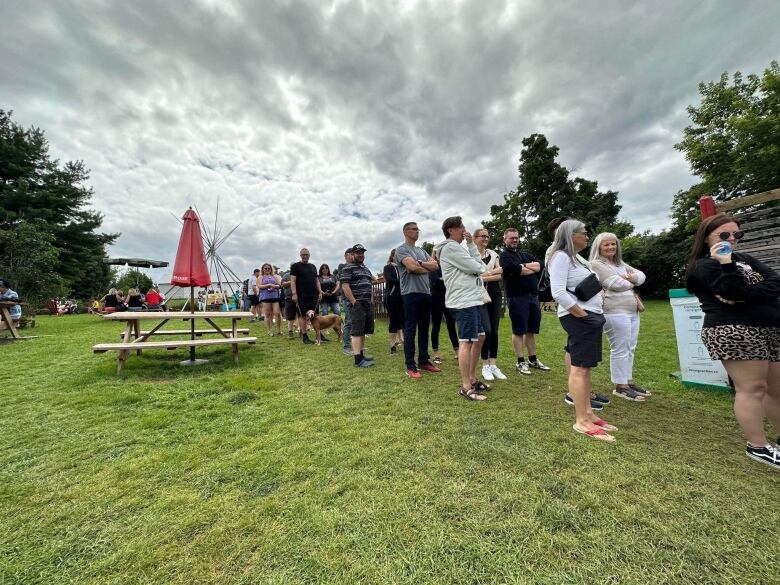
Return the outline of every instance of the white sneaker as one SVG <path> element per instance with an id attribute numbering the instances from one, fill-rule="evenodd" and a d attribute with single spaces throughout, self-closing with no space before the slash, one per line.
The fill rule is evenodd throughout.
<path id="1" fill-rule="evenodd" d="M 482 368 L 482 378 L 488 381 L 493 381 L 495 378 L 492 369 L 490 365 L 484 365 Z"/>
<path id="2" fill-rule="evenodd" d="M 490 368 L 492 373 L 496 380 L 506 380 L 507 378 L 498 367 L 498 366 L 494 364 L 490 366 Z"/>

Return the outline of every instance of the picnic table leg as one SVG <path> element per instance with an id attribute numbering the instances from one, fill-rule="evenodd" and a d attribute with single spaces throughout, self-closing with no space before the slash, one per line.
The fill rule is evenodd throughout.
<path id="1" fill-rule="evenodd" d="M 137 342 L 141 336 L 141 331 L 140 320 L 134 320 L 133 323 L 134 327 L 133 328 L 133 332 L 135 339 L 136 343 Z M 139 350 L 136 350 L 136 355 L 139 356 L 141 355 L 141 349 L 137 349 Z"/>
<path id="2" fill-rule="evenodd" d="M 237 339 L 238 336 L 237 331 L 237 321 L 234 317 L 232 320 L 232 335 L 233 339 Z M 238 343 L 232 344 L 232 349 L 234 356 L 234 364 L 238 365 Z"/>
<path id="3" fill-rule="evenodd" d="M 128 320 L 125 329 L 123 336 L 123 343 L 128 343 L 131 333 L 134 328 L 134 324 L 138 320 Z M 117 374 L 120 374 L 124 366 L 129 350 L 120 350 L 118 360 Z"/>
<path id="4" fill-rule="evenodd" d="M 15 339 L 19 339 L 20 335 L 17 330 L 10 315 L 8 308 L 4 306 L 0 307 L 0 311 L 2 314 L 2 320 L 6 323 L 11 335 Z"/>

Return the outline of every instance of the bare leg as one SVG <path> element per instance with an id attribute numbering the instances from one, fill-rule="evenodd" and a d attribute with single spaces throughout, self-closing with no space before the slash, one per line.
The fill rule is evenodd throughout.
<path id="1" fill-rule="evenodd" d="M 776 434 L 780 437 L 780 362 L 769 362 L 768 389 L 767 394 L 764 400 L 764 408 L 766 415 L 772 423 Z"/>
<path id="2" fill-rule="evenodd" d="M 480 359 L 482 346 L 486 337 L 484 334 L 479 336 L 478 341 L 471 343 L 471 350 L 469 356 L 469 362 L 470 384 L 477 381 L 476 370 Z"/>
<path id="3" fill-rule="evenodd" d="M 524 358 L 523 347 L 523 335 L 518 335 L 512 334 L 512 342 L 516 357 L 519 358 Z"/>
<path id="4" fill-rule="evenodd" d="M 723 364 L 729 375 L 734 381 L 736 389 L 734 411 L 737 419 L 748 442 L 755 446 L 761 447 L 767 444 L 767 440 L 764 430 L 764 400 L 768 393 L 769 362 L 765 361 L 731 360 L 723 360 Z"/>
<path id="5" fill-rule="evenodd" d="M 535 334 L 530 333 L 523 336 L 524 344 L 528 352 L 528 355 L 536 355 L 536 341 Z"/>
<path id="6" fill-rule="evenodd" d="M 353 354 L 356 355 L 360 354 L 363 351 L 364 347 L 365 336 L 351 336 L 351 343 Z"/>
<path id="7" fill-rule="evenodd" d="M 479 349 L 475 355 L 472 348 L 477 343 L 465 341 L 459 342 L 458 359 L 458 366 L 461 377 L 461 386 L 464 392 L 472 392 L 472 372 L 471 355 L 479 356 Z M 472 394 L 475 400 L 485 400 L 487 397 L 477 394 Z"/>
<path id="8" fill-rule="evenodd" d="M 577 366 L 571 366 L 569 376 L 569 392 L 574 402 L 576 422 L 577 426 L 585 430 L 592 430 L 598 427 L 592 423 L 598 418 L 593 414 L 590 403 L 591 383 L 591 369 Z"/>

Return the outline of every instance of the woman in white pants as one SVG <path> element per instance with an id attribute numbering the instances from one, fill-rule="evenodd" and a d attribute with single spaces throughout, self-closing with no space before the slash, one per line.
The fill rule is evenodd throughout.
<path id="1" fill-rule="evenodd" d="M 650 396 L 650 392 L 635 384 L 633 378 L 633 365 L 640 327 L 639 302 L 633 288 L 646 282 L 644 273 L 623 262 L 620 241 L 614 233 L 602 233 L 597 235 L 592 245 L 590 254 L 591 268 L 596 274 L 604 290 L 603 310 L 606 321 L 604 330 L 610 345 L 610 362 L 611 378 L 615 386 L 613 394 L 628 400 L 640 402 Z"/>

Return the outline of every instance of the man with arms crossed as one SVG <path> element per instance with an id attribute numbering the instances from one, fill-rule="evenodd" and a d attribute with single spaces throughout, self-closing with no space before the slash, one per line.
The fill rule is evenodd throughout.
<path id="1" fill-rule="evenodd" d="M 374 333 L 374 325 L 372 305 L 373 284 L 374 280 L 373 274 L 364 264 L 364 257 L 366 249 L 360 244 L 356 244 L 352 249 L 352 262 L 346 265 L 339 273 L 339 280 L 343 290 L 343 294 L 350 306 L 351 316 L 351 337 L 352 351 L 355 366 L 363 368 L 374 366 L 373 358 L 364 354 L 365 335 Z"/>
<path id="2" fill-rule="evenodd" d="M 404 243 L 396 247 L 396 260 L 398 266 L 405 317 L 404 334 L 404 349 L 407 375 L 413 379 L 422 378 L 418 368 L 433 373 L 441 372 L 441 369 L 432 364 L 428 352 L 429 329 L 431 310 L 431 301 L 429 273 L 438 270 L 438 264 L 422 248 L 415 246 L 420 234 L 416 222 L 409 222 L 403 225 Z M 415 363 L 415 331 L 419 347 L 419 361 Z"/>
<path id="3" fill-rule="evenodd" d="M 485 266 L 481 259 L 477 248 L 463 224 L 460 216 L 446 218 L 442 226 L 442 230 L 447 239 L 435 248 L 441 267 L 446 289 L 445 298 L 445 306 L 453 312 L 457 326 L 459 346 L 458 353 L 458 364 L 461 376 L 460 395 L 470 400 L 486 400 L 482 392 L 491 388 L 476 378 L 476 371 L 485 337 L 485 330 L 481 322 L 480 308 L 483 303 L 484 284 L 480 275 L 485 271 Z M 468 250 L 460 244 L 466 239 Z"/>
<path id="4" fill-rule="evenodd" d="M 530 375 L 530 367 L 548 372 L 550 368 L 536 358 L 536 335 L 540 332 L 541 318 L 541 309 L 538 297 L 538 281 L 541 265 L 530 253 L 518 250 L 519 236 L 518 229 L 508 228 L 504 233 L 505 250 L 500 254 L 500 263 L 503 268 L 504 283 L 513 335 L 512 339 L 517 361 L 516 369 L 521 374 Z M 528 351 L 529 362 L 525 363 L 523 345 Z"/>

